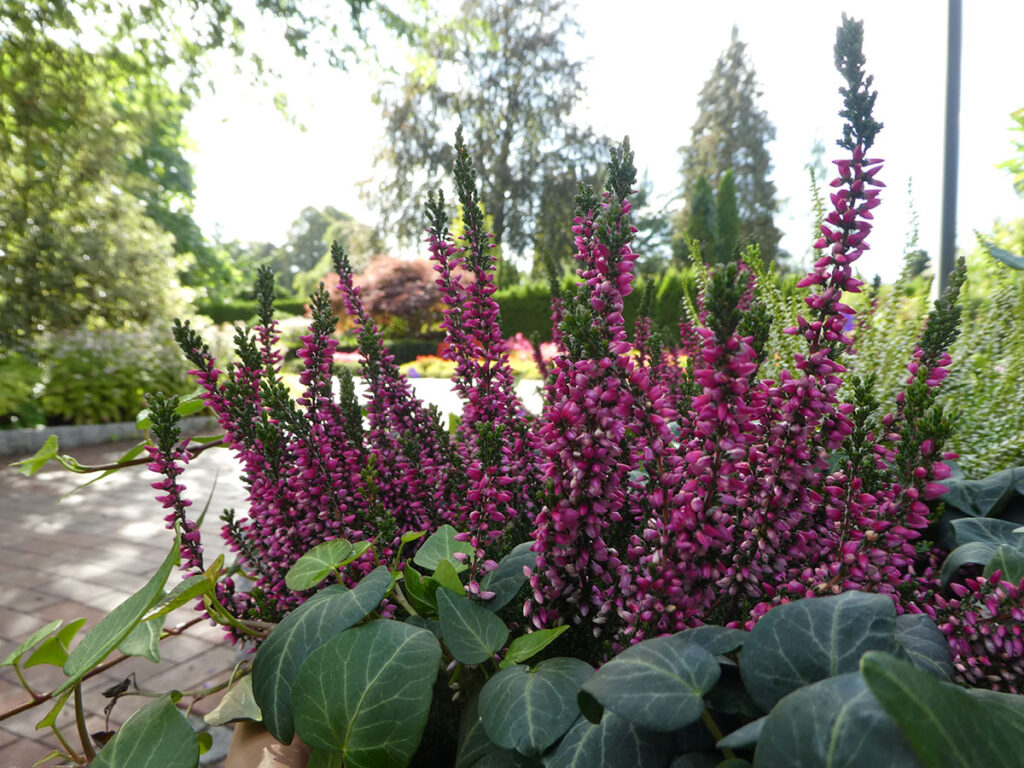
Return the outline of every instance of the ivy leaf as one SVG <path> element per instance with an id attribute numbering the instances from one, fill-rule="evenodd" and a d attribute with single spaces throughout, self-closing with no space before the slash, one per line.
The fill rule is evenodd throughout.
<path id="1" fill-rule="evenodd" d="M 642 728 L 657 731 L 675 731 L 700 718 L 704 710 L 703 696 L 715 685 L 721 673 L 719 665 L 705 648 L 677 635 L 646 640 L 628 648 L 603 666 L 583 685 L 583 690 L 592 696 L 606 708 Z"/>
<path id="2" fill-rule="evenodd" d="M 449 560 L 442 560 L 438 565 L 432 577 L 426 579 L 426 586 L 428 598 L 436 600 L 436 594 L 439 587 L 444 587 L 452 591 L 461 596 L 465 596 L 465 589 L 458 576 L 458 571 Z"/>
<path id="3" fill-rule="evenodd" d="M 816 768 L 829 765 L 868 766 L 875 768 L 913 768 L 920 765 L 903 734 L 872 694 L 859 673 L 853 672 L 822 680 L 798 689 L 783 698 L 766 717 L 758 737 L 753 768 Z"/>
<path id="4" fill-rule="evenodd" d="M 592 768 L 597 765 L 606 768 L 634 768 L 638 766 L 665 765 L 673 752 L 673 740 L 671 734 L 645 730 L 610 711 L 602 719 L 600 724 L 594 724 L 582 717 L 576 721 L 551 755 L 545 761 L 546 768 Z"/>
<path id="5" fill-rule="evenodd" d="M 97 665 L 119 646 L 141 620 L 146 613 L 163 595 L 163 590 L 172 569 L 179 559 L 180 537 L 179 533 L 165 559 L 157 571 L 141 589 L 121 603 L 95 626 L 70 653 L 63 669 L 68 679 L 53 692 L 55 697 L 79 684 L 85 674 Z"/>
<path id="6" fill-rule="evenodd" d="M 973 541 L 958 547 L 948 554 L 942 565 L 940 572 L 942 586 L 946 587 L 955 576 L 961 567 L 971 564 L 984 565 L 994 556 L 997 550 L 995 546 L 987 542 Z"/>
<path id="7" fill-rule="evenodd" d="M 532 568 L 536 563 L 536 554 L 529 549 L 534 542 L 528 541 L 520 544 L 515 547 L 498 563 L 498 567 L 485 575 L 480 584 L 481 590 L 495 592 L 494 597 L 483 603 L 489 610 L 498 611 L 506 605 L 513 599 L 527 579 L 523 568 Z"/>
<path id="8" fill-rule="evenodd" d="M 736 650 L 742 646 L 748 637 L 748 632 L 742 630 L 712 625 L 708 625 L 687 629 L 677 633 L 680 638 L 691 642 L 695 642 L 703 647 L 712 655 L 722 655 Z"/>
<path id="9" fill-rule="evenodd" d="M 264 725 L 282 743 L 290 743 L 294 735 L 293 682 L 301 666 L 310 654 L 339 633 L 355 625 L 380 604 L 390 580 L 388 570 L 382 566 L 367 575 L 351 591 L 340 585 L 332 585 L 319 592 L 285 617 L 260 646 L 253 663 L 253 693 L 262 712 Z"/>
<path id="10" fill-rule="evenodd" d="M 262 714 L 253 694 L 251 675 L 246 675 L 234 683 L 224 695 L 218 705 L 204 717 L 204 721 L 211 726 L 220 726 L 242 720 L 252 720 L 258 722 L 262 720 Z"/>
<path id="11" fill-rule="evenodd" d="M 353 547 L 351 543 L 344 539 L 335 539 L 320 543 L 312 548 L 300 557 L 288 571 L 285 578 L 287 587 L 294 591 L 303 591 L 311 589 L 317 585 L 344 563 L 352 553 Z"/>
<path id="12" fill-rule="evenodd" d="M 168 694 L 147 705 L 131 716 L 90 764 L 94 768 L 195 768 L 199 760 L 199 747 L 196 734 L 176 706 Z"/>
<path id="13" fill-rule="evenodd" d="M 467 568 L 467 564 L 454 556 L 458 553 L 471 557 L 476 553 L 474 547 L 467 542 L 460 542 L 455 539 L 456 531 L 451 525 L 444 524 L 423 542 L 413 559 L 414 563 L 428 571 L 435 571 L 442 561 L 448 561 L 453 567 L 457 574 Z"/>
<path id="14" fill-rule="evenodd" d="M 896 640 L 896 611 L 891 599 L 883 595 L 851 591 L 840 595 L 798 600 L 775 607 L 760 619 L 748 636 L 739 658 L 740 673 L 747 690 L 757 705 L 767 712 L 784 696 L 806 685 L 833 676 L 856 671 L 862 654 L 872 649 L 898 654 L 899 646 Z"/>
<path id="15" fill-rule="evenodd" d="M 159 663 L 161 659 L 159 648 L 160 637 L 164 626 L 164 621 L 162 617 L 160 621 L 141 621 L 118 646 L 118 650 L 127 656 L 140 656 L 146 658 L 154 663 Z"/>
<path id="16" fill-rule="evenodd" d="M 24 655 L 42 642 L 63 624 L 63 620 L 58 619 L 51 622 L 35 631 L 26 640 L 21 643 L 12 651 L 8 655 L 0 664 L 0 666 L 7 666 L 17 664 Z"/>
<path id="17" fill-rule="evenodd" d="M 985 578 L 991 577 L 996 570 L 1001 571 L 1001 580 L 1019 585 L 1024 576 L 1024 556 L 1019 549 L 1012 548 L 1004 544 L 999 546 L 992 558 L 987 562 L 983 574 Z"/>
<path id="18" fill-rule="evenodd" d="M 479 706 L 480 717 L 488 737 L 496 745 L 529 756 L 540 755 L 568 730 L 579 715 L 576 697 L 585 680 L 591 676 L 593 669 L 589 664 L 578 659 L 559 657 L 543 661 L 531 670 L 519 664 L 502 670 L 488 680 L 480 691 Z"/>
<path id="19" fill-rule="evenodd" d="M 988 691 L 968 690 L 939 680 L 907 663 L 881 653 L 868 653 L 861 662 L 862 672 L 871 692 L 897 724 L 925 768 L 952 768 L 956 766 L 984 766 L 988 768 L 1013 768 L 1020 765 L 1020 757 L 1024 752 L 1024 701 L 1021 697 Z"/>
<path id="20" fill-rule="evenodd" d="M 499 664 L 499 668 L 503 669 L 513 664 L 523 663 L 527 661 L 553 642 L 560 636 L 569 629 L 569 624 L 554 628 L 539 630 L 515 638 L 510 645 L 504 658 Z"/>
<path id="21" fill-rule="evenodd" d="M 479 715 L 479 695 L 473 695 L 468 702 L 460 719 L 460 723 L 455 768 L 471 768 L 485 754 L 495 746 L 488 739 Z"/>
<path id="22" fill-rule="evenodd" d="M 943 680 L 950 680 L 955 672 L 951 657 L 949 646 L 943 633 L 929 617 L 921 614 L 904 614 L 897 617 L 896 639 L 906 652 L 909 661 L 919 668 L 929 672 Z"/>
<path id="23" fill-rule="evenodd" d="M 480 664 L 488 660 L 503 647 L 509 636 L 509 631 L 504 622 L 493 613 L 446 588 L 440 588 L 436 594 L 442 635 L 446 645 L 454 658 L 463 664 Z"/>
<path id="24" fill-rule="evenodd" d="M 79 618 L 70 623 L 51 636 L 46 638 L 32 654 L 24 664 L 25 668 L 43 664 L 61 667 L 66 663 L 73 638 L 86 622 L 86 618 Z"/>
<path id="25" fill-rule="evenodd" d="M 303 741 L 317 749 L 342 753 L 345 766 L 353 768 L 399 768 L 408 764 L 417 750 L 426 724 L 442 652 L 437 640 L 429 631 L 400 622 L 380 619 L 338 634 L 309 655 L 296 676 L 293 694 L 296 729 Z"/>

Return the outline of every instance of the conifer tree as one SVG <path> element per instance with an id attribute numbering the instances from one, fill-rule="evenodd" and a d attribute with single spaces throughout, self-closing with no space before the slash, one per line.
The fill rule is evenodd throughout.
<path id="1" fill-rule="evenodd" d="M 750 242 L 757 242 L 765 259 L 777 259 L 781 232 L 775 227 L 773 216 L 777 209 L 776 188 L 770 178 L 773 165 L 766 145 L 775 138 L 775 129 L 757 103 L 760 94 L 755 72 L 745 55 L 745 44 L 738 39 L 738 29 L 733 27 L 730 47 L 719 58 L 699 97 L 699 116 L 693 126 L 689 144 L 679 149 L 682 155 L 683 197 L 687 202 L 676 222 L 677 236 L 674 240 L 674 256 L 684 261 L 688 257 L 684 238 L 677 235 L 693 229 L 692 218 L 697 211 L 693 204 L 698 200 L 698 182 L 703 177 L 721 196 L 725 173 L 731 170 L 733 179 L 725 184 L 734 185 L 738 228 L 737 249 Z"/>

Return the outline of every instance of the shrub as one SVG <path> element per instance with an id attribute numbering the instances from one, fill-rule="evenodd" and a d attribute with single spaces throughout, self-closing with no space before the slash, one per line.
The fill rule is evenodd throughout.
<path id="1" fill-rule="evenodd" d="M 134 420 L 137 413 L 145 407 L 145 392 L 159 391 L 169 394 L 184 394 L 192 389 L 186 374 L 187 366 L 180 353 L 162 331 L 149 327 L 129 331 L 95 330 L 84 329 L 66 334 L 52 335 L 45 344 L 46 377 L 40 403 L 49 423 L 103 423 Z"/>
<path id="2" fill-rule="evenodd" d="M 8 426 L 24 427 L 33 426 L 43 423 L 45 419 L 35 399 L 35 392 L 42 378 L 42 371 L 40 366 L 22 355 L 10 352 L 5 354 L 0 353 L 0 381 L 4 382 L 0 390 L 0 428 Z"/>
<path id="3" fill-rule="evenodd" d="M 213 302 L 201 303 L 196 306 L 196 311 L 200 314 L 208 317 L 216 323 L 228 323 L 251 322 L 257 315 L 259 303 L 255 300 L 246 300 L 241 299 L 228 302 Z M 292 315 L 303 315 L 307 309 L 307 301 L 303 299 L 276 298 L 274 302 L 274 307 L 285 316 Z"/>

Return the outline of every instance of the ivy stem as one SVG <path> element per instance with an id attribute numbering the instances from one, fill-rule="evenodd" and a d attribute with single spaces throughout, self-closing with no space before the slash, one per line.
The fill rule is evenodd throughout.
<path id="1" fill-rule="evenodd" d="M 710 713 L 706 707 L 702 713 L 702 720 L 715 739 L 716 744 L 725 737 Z M 730 748 L 722 748 L 722 751 L 726 758 L 735 759 L 736 757 L 735 753 Z"/>
<path id="2" fill-rule="evenodd" d="M 78 733 L 87 761 L 91 761 L 95 756 L 95 752 L 93 748 L 86 724 L 80 683 L 74 687 L 74 699 L 75 717 Z"/>
<path id="3" fill-rule="evenodd" d="M 399 604 L 410 616 L 415 616 L 419 614 L 417 612 L 407 600 L 402 591 L 400 583 L 396 582 L 393 595 Z"/>
<path id="4" fill-rule="evenodd" d="M 23 688 L 28 692 L 32 699 L 37 701 L 43 698 L 32 689 L 25 679 L 19 664 L 15 663 L 13 666 L 19 681 Z"/>
<path id="5" fill-rule="evenodd" d="M 51 729 L 55 736 L 70 758 L 74 761 L 76 765 L 86 765 L 86 759 L 82 758 L 71 746 L 64 737 L 56 725 L 52 725 Z"/>

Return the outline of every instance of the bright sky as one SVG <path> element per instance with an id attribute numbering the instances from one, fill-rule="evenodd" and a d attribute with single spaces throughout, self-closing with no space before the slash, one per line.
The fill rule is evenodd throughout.
<path id="1" fill-rule="evenodd" d="M 589 91 L 578 116 L 614 139 L 629 134 L 641 175 L 646 169 L 657 196 L 671 196 L 680 182 L 678 146 L 688 142 L 699 92 L 737 25 L 764 94 L 760 103 L 778 131 L 771 148 L 781 209 L 775 223 L 786 233 L 781 246 L 796 256 L 805 256 L 810 240 L 811 205 L 806 168 L 816 139 L 825 142 L 827 160 L 838 155 L 840 79 L 833 65 L 832 46 L 843 9 L 865 22 L 866 68 L 879 92 L 875 115 L 886 124 L 872 153 L 887 160 L 882 176 L 888 187 L 861 270 L 868 277 L 878 272 L 888 281 L 897 276 L 911 223 L 907 184 L 912 180 L 922 246 L 936 259 L 939 251 L 945 89 L 946 3 L 938 0 L 861 0 L 855 3 L 820 0 L 685 2 L 681 0 L 584 0 L 580 17 L 585 36 L 572 44 L 571 53 L 588 60 L 584 81 Z M 331 205 L 373 224 L 373 215 L 360 200 L 357 184 L 373 174 L 373 158 L 383 139 L 379 111 L 369 100 L 376 87 L 368 71 L 356 64 L 349 73 L 316 69 L 288 60 L 282 48 L 283 81 L 272 89 L 251 87 L 226 64 L 214 71 L 217 93 L 203 98 L 189 118 L 197 185 L 196 218 L 205 231 L 240 240 L 282 242 L 288 227 L 303 207 Z M 974 229 L 986 231 L 996 219 L 1024 218 L 1024 200 L 1014 194 L 1008 172 L 994 167 L 1013 154 L 1010 112 L 1024 106 L 1024 82 L 1020 77 L 1020 35 L 1024 25 L 1024 3 L 1019 0 L 964 1 L 958 244 L 970 248 Z M 288 124 L 272 104 L 275 90 L 287 92 L 291 111 L 306 130 Z M 624 107 L 622 93 L 633 94 Z"/>

